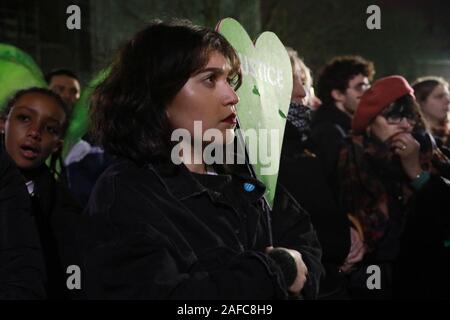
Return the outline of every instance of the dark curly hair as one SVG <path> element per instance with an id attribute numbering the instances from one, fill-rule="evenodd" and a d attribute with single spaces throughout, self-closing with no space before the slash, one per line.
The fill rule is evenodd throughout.
<path id="1" fill-rule="evenodd" d="M 236 76 L 236 89 L 241 83 L 241 75 L 239 59 L 233 48 L 222 35 L 210 29 L 194 25 L 187 21 L 174 21 L 167 23 L 155 21 L 136 34 L 121 49 L 114 60 L 109 74 L 105 80 L 96 87 L 90 102 L 91 130 L 98 143 L 109 153 L 116 156 L 128 158 L 141 165 L 150 162 L 170 160 L 170 128 L 166 113 L 166 107 L 188 80 L 192 76 L 208 63 L 209 54 L 213 51 L 218 51 L 229 59 L 232 69 L 230 76 Z"/>
<path id="2" fill-rule="evenodd" d="M 348 55 L 350 56 L 341 56 L 335 57 L 329 61 L 321 71 L 317 83 L 317 95 L 324 105 L 334 104 L 334 100 L 330 93 L 336 89 L 344 93 L 348 87 L 349 81 L 354 77 L 361 74 L 368 78 L 371 82 L 375 73 L 374 66 L 372 62 L 365 59 L 360 56 Z"/>

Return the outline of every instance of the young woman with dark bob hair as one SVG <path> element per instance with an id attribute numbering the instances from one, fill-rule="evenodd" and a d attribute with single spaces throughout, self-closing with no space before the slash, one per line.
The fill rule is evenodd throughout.
<path id="1" fill-rule="evenodd" d="M 274 213 L 270 227 L 262 203 L 264 185 L 249 177 L 232 174 L 220 165 L 206 166 L 202 156 L 200 162 L 193 161 L 195 148 L 183 149 L 181 165 L 173 157 L 171 135 L 176 128 L 186 130 L 195 138 L 185 143 L 194 145 L 200 139 L 201 153 L 208 142 L 195 135 L 194 120 L 202 124 L 202 134 L 208 129 L 217 129 L 226 144 L 234 138 L 238 97 L 235 92 L 241 81 L 240 64 L 236 53 L 223 36 L 212 30 L 182 22 L 166 23 L 155 21 L 138 33 L 123 47 L 114 61 L 109 75 L 95 90 L 91 104 L 92 129 L 99 143 L 118 160 L 101 176 L 94 189 L 86 210 L 88 217 L 80 229 L 83 246 L 83 290 L 88 298 L 113 299 L 280 299 L 298 295 L 313 296 L 317 291 L 316 283 L 320 274 L 320 248 L 308 218 L 294 201 L 276 205 L 273 212 L 280 211 L 281 220 Z M 271 243 L 271 227 L 274 235 Z"/>
<path id="2" fill-rule="evenodd" d="M 339 170 L 341 203 L 347 212 L 357 221 L 366 246 L 366 252 L 362 263 L 349 275 L 353 295 L 362 298 L 425 298 L 448 297 L 450 258 L 450 250 L 448 243 L 450 236 L 450 216 L 448 208 L 448 199 L 450 195 L 450 183 L 448 179 L 449 161 L 436 146 L 427 130 L 415 99 L 413 89 L 402 76 L 391 76 L 377 80 L 369 90 L 364 93 L 353 118 L 352 125 L 353 135 L 350 144 L 341 151 L 338 166 Z M 368 278 L 378 271 L 378 276 Z"/>

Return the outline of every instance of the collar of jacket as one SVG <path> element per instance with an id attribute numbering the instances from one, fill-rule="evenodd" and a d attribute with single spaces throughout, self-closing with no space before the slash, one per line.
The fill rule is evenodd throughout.
<path id="1" fill-rule="evenodd" d="M 318 110 L 313 112 L 311 126 L 319 125 L 323 123 L 328 122 L 333 124 L 337 124 L 343 128 L 347 133 L 351 128 L 351 124 L 352 118 L 344 112 L 340 110 L 334 105 L 326 105 L 320 106 Z"/>
<path id="2" fill-rule="evenodd" d="M 202 193 L 208 193 L 214 198 L 219 197 L 217 192 L 206 187 L 200 183 L 184 164 L 178 165 L 177 168 L 173 174 L 164 174 L 154 166 L 150 164 L 147 164 L 147 168 L 154 172 L 159 178 L 168 190 L 179 200 L 183 200 Z M 242 175 L 233 173 L 232 175 L 228 174 L 222 174 L 218 176 L 223 180 L 223 186 L 231 185 L 232 189 L 233 187 L 252 203 L 256 202 L 262 198 L 266 189 L 264 185 L 259 181 L 250 177 L 246 177 Z"/>
<path id="3" fill-rule="evenodd" d="M 32 180 L 34 183 L 34 195 L 39 203 L 43 213 L 48 216 L 51 215 L 54 205 L 55 207 L 56 188 L 55 186 L 56 182 L 50 171 L 45 164 L 34 170 L 34 176 Z"/>

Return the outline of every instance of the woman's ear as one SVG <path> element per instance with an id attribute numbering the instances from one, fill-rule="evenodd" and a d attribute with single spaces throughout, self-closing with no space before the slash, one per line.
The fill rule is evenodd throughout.
<path id="1" fill-rule="evenodd" d="M 335 101 L 339 102 L 343 102 L 345 99 L 345 94 L 341 92 L 341 91 L 337 89 L 333 89 L 331 92 L 331 96 Z"/>

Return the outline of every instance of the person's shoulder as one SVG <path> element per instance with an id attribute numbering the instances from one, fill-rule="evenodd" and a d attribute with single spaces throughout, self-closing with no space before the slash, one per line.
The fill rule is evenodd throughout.
<path id="1" fill-rule="evenodd" d="M 334 112 L 333 108 L 335 107 L 328 105 L 324 105 L 313 111 L 311 117 L 311 122 L 312 126 L 315 126 L 324 122 L 328 122 L 332 121 Z"/>
<path id="2" fill-rule="evenodd" d="M 0 188 L 2 188 L 6 185 L 20 185 L 25 184 L 21 176 L 19 171 L 14 162 L 7 153 L 3 150 L 4 151 L 0 151 Z"/>
<path id="3" fill-rule="evenodd" d="M 323 122 L 318 124 L 312 128 L 310 138 L 316 143 L 324 139 L 327 144 L 332 141 L 339 140 L 337 141 L 343 140 L 347 137 L 347 133 L 345 131 L 342 127 L 335 123 L 329 122 Z"/>
<path id="4" fill-rule="evenodd" d="M 0 150 L 0 177 L 3 177 L 5 173 L 8 169 L 9 164 L 9 160 L 7 155 L 6 152 L 3 151 L 1 147 Z"/>
<path id="5" fill-rule="evenodd" d="M 128 159 L 123 158 L 119 158 L 114 160 L 110 166 L 106 169 L 100 177 L 99 180 L 106 180 L 117 179 L 121 180 L 126 179 L 126 180 L 140 178 L 147 170 L 143 167 L 139 166 L 134 162 Z"/>
<path id="6" fill-rule="evenodd" d="M 132 189 L 139 190 L 145 187 L 147 191 L 152 189 L 156 186 L 160 187 L 161 185 L 160 179 L 158 175 L 151 165 L 141 166 L 128 159 L 122 158 L 118 158 L 105 170 L 99 178 L 94 189 L 94 193 L 111 192 L 123 191 Z"/>
<path id="7" fill-rule="evenodd" d="M 15 167 L 13 165 L 13 161 L 10 157 L 6 151 L 2 142 L 1 140 L 0 142 L 0 177 L 2 177 L 6 174 L 5 173 L 11 170 L 11 167 Z"/>

